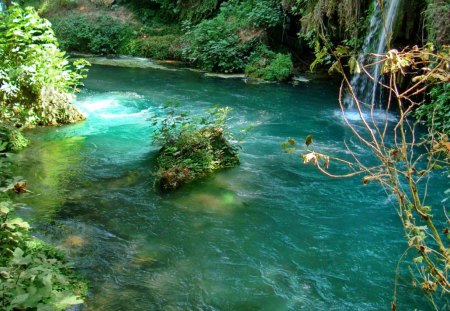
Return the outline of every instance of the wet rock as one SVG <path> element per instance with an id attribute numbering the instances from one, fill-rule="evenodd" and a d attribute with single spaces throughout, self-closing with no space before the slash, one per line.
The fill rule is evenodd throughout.
<path id="1" fill-rule="evenodd" d="M 112 58 L 106 57 L 90 57 L 85 59 L 91 63 L 91 64 L 100 65 L 110 66 L 121 67 L 136 68 L 151 69 L 166 70 L 171 71 L 176 71 L 179 69 L 170 68 L 156 63 L 151 60 L 146 58 L 128 57 L 116 57 Z"/>
<path id="2" fill-rule="evenodd" d="M 307 78 L 303 76 L 296 76 L 291 79 L 295 82 L 301 82 L 306 83 L 311 81 Z"/>
<path id="3" fill-rule="evenodd" d="M 244 79 L 245 77 L 245 75 L 243 74 L 233 74 L 215 73 L 205 73 L 205 76 L 208 77 L 215 77 L 225 79 Z"/>

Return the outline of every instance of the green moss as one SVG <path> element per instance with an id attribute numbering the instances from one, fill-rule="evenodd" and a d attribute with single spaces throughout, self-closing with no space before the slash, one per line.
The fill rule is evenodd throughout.
<path id="1" fill-rule="evenodd" d="M 251 54 L 248 64 L 246 65 L 245 72 L 248 77 L 257 79 L 261 79 L 269 81 L 283 81 L 288 79 L 292 74 L 293 68 L 293 64 L 290 55 L 278 53 L 271 51 L 265 46 L 260 46 L 256 51 Z"/>

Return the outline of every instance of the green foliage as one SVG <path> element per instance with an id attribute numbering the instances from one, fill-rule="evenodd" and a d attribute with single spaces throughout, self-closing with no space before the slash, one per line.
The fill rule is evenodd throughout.
<path id="1" fill-rule="evenodd" d="M 439 47 L 450 44 L 450 24 L 448 23 L 448 19 L 450 12 L 450 3 L 445 0 L 427 0 L 427 8 L 425 12 L 426 29 L 428 36 L 428 41 L 432 42 Z"/>
<path id="2" fill-rule="evenodd" d="M 28 141 L 23 135 L 21 131 L 14 127 L 4 122 L 0 122 L 0 153 L 4 152 L 8 152 L 12 151 L 13 152 L 20 151 L 28 145 Z"/>
<path id="3" fill-rule="evenodd" d="M 159 185 L 160 189 L 164 191 L 173 190 L 185 184 L 208 175 L 214 171 L 219 169 L 233 167 L 239 164 L 238 147 L 230 144 L 228 140 L 232 135 L 226 126 L 228 120 L 229 108 L 211 108 L 205 116 L 198 118 L 192 118 L 186 113 L 177 113 L 176 106 L 172 105 L 167 105 L 168 113 L 162 120 L 155 118 L 153 124 L 158 127 L 154 137 L 154 143 L 163 144 L 157 158 L 158 168 L 156 174 L 156 181 Z"/>
<path id="4" fill-rule="evenodd" d="M 217 9 L 221 0 L 195 0 L 183 1 L 161 0 L 118 0 L 117 3 L 122 4 L 129 4 L 133 9 L 136 15 L 140 17 L 142 21 L 146 23 L 155 18 L 168 21 L 176 19 L 179 20 L 188 20 L 196 23 L 211 16 Z"/>
<path id="5" fill-rule="evenodd" d="M 450 136 L 450 82 L 445 82 L 443 83 L 434 85 L 430 90 L 429 93 L 430 100 L 419 107 L 415 112 L 416 117 L 423 121 L 423 123 L 427 125 L 427 127 L 433 130 L 433 132 Z"/>
<path id="6" fill-rule="evenodd" d="M 292 74 L 293 68 L 293 64 L 290 55 L 287 55 L 271 51 L 265 46 L 260 46 L 257 50 L 253 52 L 249 58 L 248 63 L 246 66 L 245 71 L 246 75 L 252 78 L 268 80 L 269 81 L 283 81 L 288 79 Z"/>
<path id="7" fill-rule="evenodd" d="M 56 310 L 64 310 L 73 305 L 83 303 L 82 296 L 85 295 L 86 285 L 74 275 L 72 270 L 65 261 L 63 255 L 55 249 L 40 241 L 35 240 L 30 236 L 28 223 L 19 218 L 13 216 L 12 204 L 6 201 L 1 201 L 0 207 L 0 305 L 4 311 L 21 309 Z"/>
<path id="8" fill-rule="evenodd" d="M 123 43 L 129 38 L 133 36 L 134 29 L 130 25 L 106 15 L 93 19 L 87 16 L 77 12 L 71 12 L 70 14 L 62 16 L 56 16 L 52 18 L 53 27 L 61 44 L 61 48 L 65 50 L 104 55 L 112 54 L 116 54 Z"/>
<path id="9" fill-rule="evenodd" d="M 250 47 L 249 45 L 242 44 L 238 35 L 237 30 L 230 27 L 223 17 L 218 17 L 211 20 L 204 21 L 186 34 L 186 41 L 189 40 L 189 46 L 184 52 L 185 58 L 204 69 L 210 71 L 215 71 L 230 72 L 239 71 L 244 68 L 244 59 Z"/>
<path id="10" fill-rule="evenodd" d="M 165 60 L 169 59 L 173 60 L 177 60 L 181 59 L 181 40 L 179 35 L 168 34 L 170 35 L 152 36 L 143 38 L 133 39 L 130 40 L 119 49 L 119 53 L 127 55 L 140 56 L 156 59 Z"/>
<path id="11" fill-rule="evenodd" d="M 231 0 L 223 3 L 217 16 L 212 19 L 203 21 L 199 24 L 193 27 L 188 24 L 185 25 L 187 29 L 186 40 L 187 46 L 184 50 L 184 55 L 186 59 L 206 70 L 212 71 L 231 72 L 242 71 L 245 66 L 247 58 L 253 49 L 262 38 L 266 29 L 278 25 L 281 21 L 282 12 L 277 1 L 267 0 L 257 2 L 252 0 L 242 1 Z"/>
<path id="12" fill-rule="evenodd" d="M 69 64 L 64 53 L 59 50 L 57 41 L 48 21 L 39 17 L 37 13 L 31 8 L 22 9 L 18 6 L 12 5 L 9 9 L 7 14 L 0 14 L 0 117 L 6 119 L 19 126 L 45 125 L 74 122 L 84 118 L 78 110 L 70 104 L 70 99 L 66 94 L 76 91 L 77 86 L 81 84 L 81 79 L 85 76 L 87 63 L 82 60 L 75 62 L 73 68 Z"/>
<path id="13" fill-rule="evenodd" d="M 30 228 L 29 224 L 14 214 L 14 205 L 9 201 L 9 197 L 14 192 L 20 192 L 26 184 L 19 182 L 11 176 L 9 159 L 1 157 L 0 162 L 0 309 L 5 311 L 22 310 L 64 310 L 73 305 L 82 303 L 87 289 L 86 284 L 82 279 L 75 275 L 72 269 L 65 259 L 64 254 L 47 244 L 32 237 L 29 232 Z"/>

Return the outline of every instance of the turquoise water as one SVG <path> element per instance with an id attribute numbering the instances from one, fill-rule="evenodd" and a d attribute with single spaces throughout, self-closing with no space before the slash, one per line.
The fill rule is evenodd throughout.
<path id="1" fill-rule="evenodd" d="M 339 116 L 336 82 L 319 80 L 294 86 L 287 84 L 251 85 L 242 81 L 211 78 L 186 70 L 170 71 L 94 66 L 76 103 L 89 116 L 86 122 L 70 126 L 34 130 L 29 133 L 33 145 L 20 155 L 21 168 L 19 173 L 29 181 L 31 193 L 21 197 L 21 212 L 36 228 L 35 234 L 67 251 L 79 272 L 89 280 L 91 288 L 86 310 L 386 310 L 390 308 L 396 265 L 406 245 L 393 204 L 383 190 L 374 185 L 364 186 L 359 178 L 340 180 L 326 178 L 312 167 L 302 165 L 299 156 L 283 154 L 280 143 L 291 136 L 301 141 L 309 134 L 313 134 L 316 148 L 323 152 L 345 156 L 344 140 L 351 145 L 356 143 Z M 169 100 L 178 100 L 183 108 L 195 114 L 217 103 L 233 107 L 232 126 L 254 126 L 242 144 L 241 166 L 221 172 L 170 194 L 161 194 L 154 190 L 152 175 L 157 147 L 151 143 L 152 129 L 148 118 L 161 114 L 161 106 Z M 427 310 L 429 306 L 418 290 L 412 289 L 410 276 L 405 264 L 400 276 L 399 309 L 408 310 L 415 308 Z M 439 186 L 434 204 L 442 207 Z M 356 149 L 361 156 L 369 157 L 364 149 Z"/>

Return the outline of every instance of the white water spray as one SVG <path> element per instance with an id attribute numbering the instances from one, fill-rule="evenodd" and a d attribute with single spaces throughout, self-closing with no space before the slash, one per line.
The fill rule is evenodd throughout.
<path id="1" fill-rule="evenodd" d="M 386 1 L 374 0 L 375 9 L 370 21 L 370 31 L 365 40 L 362 51 L 358 58 L 358 64 L 362 67 L 365 61 L 365 56 L 371 53 L 375 53 L 379 55 L 385 53 L 390 42 L 392 33 L 392 29 L 398 8 L 399 4 L 401 0 L 390 0 Z M 365 73 L 355 74 L 351 81 L 351 84 L 356 93 L 357 97 L 363 102 L 372 106 L 376 103 L 379 98 L 377 96 L 378 86 L 380 78 L 381 64 L 375 64 L 368 72 L 373 78 L 373 80 L 368 77 Z M 353 100 L 347 100 L 349 109 L 353 107 Z M 384 8 L 380 7 L 380 2 L 384 3 Z M 376 62 L 379 58 L 375 58 L 372 62 Z"/>

